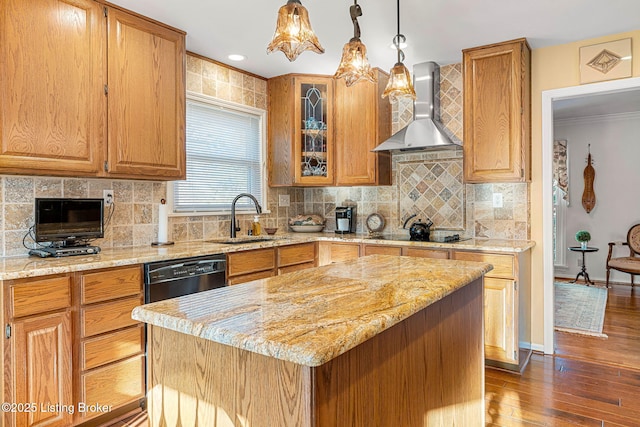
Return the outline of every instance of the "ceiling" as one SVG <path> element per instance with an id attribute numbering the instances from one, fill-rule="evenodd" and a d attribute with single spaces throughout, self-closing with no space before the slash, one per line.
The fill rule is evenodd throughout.
<path id="1" fill-rule="evenodd" d="M 524 37 L 533 49 L 640 29 L 640 0 L 401 0 L 400 5 L 401 32 L 407 37 L 405 64 L 411 69 L 414 63 L 434 61 L 442 65 L 461 62 L 461 49 Z M 305 51 L 292 63 L 281 52 L 265 53 L 275 29 L 277 11 L 287 0 L 207 0 L 110 0 L 115 4 L 185 31 L 187 50 L 266 78 L 289 73 L 335 74 L 343 46 L 353 35 L 353 27 L 349 14 L 350 0 L 300 0 L 308 10 L 312 26 L 326 52 L 322 55 Z M 370 64 L 388 71 L 396 61 L 396 52 L 390 47 L 396 31 L 396 0 L 359 0 L 364 15 L 357 19 L 361 30 L 361 39 L 367 47 Z M 557 119 L 611 113 L 613 108 L 637 111 L 640 104 L 640 92 L 629 91 L 604 97 L 585 97 L 553 103 Z M 241 54 L 247 57 L 246 61 L 234 62 L 226 58 L 230 54 Z"/>

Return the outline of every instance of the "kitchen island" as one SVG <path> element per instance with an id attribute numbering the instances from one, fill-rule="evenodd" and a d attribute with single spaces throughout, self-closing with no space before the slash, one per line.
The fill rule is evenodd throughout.
<path id="1" fill-rule="evenodd" d="M 484 425 L 483 275 L 492 269 L 488 263 L 374 255 L 351 261 L 287 274 L 137 307 L 133 312 L 134 319 L 149 323 L 148 360 L 149 417 L 151 426 L 173 425 L 286 426 L 371 426 Z"/>

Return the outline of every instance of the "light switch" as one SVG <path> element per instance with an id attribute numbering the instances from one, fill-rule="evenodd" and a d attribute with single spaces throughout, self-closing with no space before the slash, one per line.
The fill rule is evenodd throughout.
<path id="1" fill-rule="evenodd" d="M 289 207 L 290 205 L 290 195 L 286 194 L 282 195 L 279 195 L 278 204 L 279 207 Z"/>
<path id="2" fill-rule="evenodd" d="M 503 197 L 502 193 L 494 193 L 493 196 L 493 207 L 495 208 L 499 208 L 503 207 Z"/>

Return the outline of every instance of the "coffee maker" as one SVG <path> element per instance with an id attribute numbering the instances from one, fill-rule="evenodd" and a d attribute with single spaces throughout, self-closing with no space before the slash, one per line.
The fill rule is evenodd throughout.
<path id="1" fill-rule="evenodd" d="M 340 234 L 351 233 L 356 233 L 356 206 L 347 206 L 345 207 L 335 207 L 336 228 L 335 232 Z"/>

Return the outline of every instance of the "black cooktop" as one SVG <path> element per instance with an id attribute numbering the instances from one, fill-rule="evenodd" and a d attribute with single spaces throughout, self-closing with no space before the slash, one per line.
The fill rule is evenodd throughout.
<path id="1" fill-rule="evenodd" d="M 389 235 L 371 236 L 372 239 L 384 240 L 403 241 L 424 241 L 440 243 L 455 243 L 468 240 L 472 239 L 469 237 L 460 236 L 459 234 L 450 234 L 452 235 L 438 236 L 430 236 L 429 240 L 415 239 L 412 238 L 408 235 Z"/>

